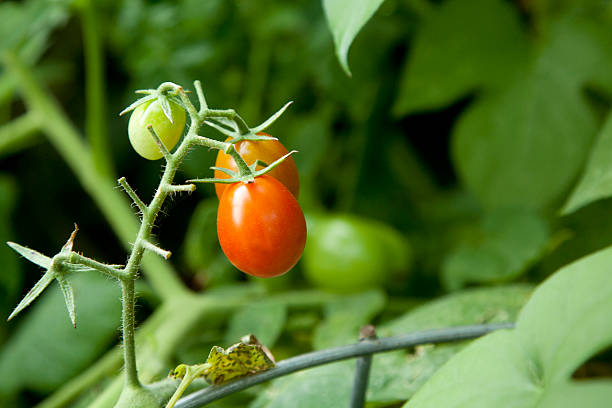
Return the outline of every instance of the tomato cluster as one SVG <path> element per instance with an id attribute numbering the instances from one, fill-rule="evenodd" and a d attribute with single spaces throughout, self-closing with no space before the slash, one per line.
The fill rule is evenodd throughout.
<path id="1" fill-rule="evenodd" d="M 245 273 L 259 277 L 274 277 L 285 273 L 295 265 L 302 255 L 306 240 L 306 225 L 303 213 L 297 201 L 299 182 L 297 168 L 293 159 L 288 157 L 265 175 L 259 176 L 250 181 L 230 184 L 216 183 L 215 188 L 220 201 L 217 218 L 217 228 L 220 245 L 231 263 Z M 155 133 L 167 149 L 171 150 L 181 137 L 185 124 L 185 110 L 173 101 L 168 101 L 170 109 L 165 113 L 158 98 L 137 105 L 131 116 L 128 128 L 129 139 L 136 153 L 149 160 L 159 160 L 163 155 L 160 147 L 147 127 L 152 126 Z M 269 164 L 286 155 L 288 151 L 279 141 L 272 139 L 260 140 L 241 140 L 233 146 L 249 166 L 258 161 Z M 215 166 L 237 172 L 238 168 L 233 157 L 219 150 Z M 217 180 L 230 177 L 221 171 L 215 170 Z M 263 133 L 258 135 L 270 136 Z"/>
<path id="2" fill-rule="evenodd" d="M 216 192 L 220 200 L 217 218 L 217 228 L 220 245 L 231 263 L 243 272 L 254 276 L 267 278 L 282 275 L 293 267 L 301 257 L 306 241 L 306 225 L 303 213 L 296 199 L 299 187 L 297 168 L 292 158 L 288 158 L 266 175 L 258 176 L 251 182 L 240 182 L 232 184 L 216 184 Z M 261 140 L 253 141 L 245 140 L 235 143 L 235 147 L 249 166 L 258 159 L 271 164 L 288 152 L 278 140 Z M 221 151 L 217 155 L 216 166 L 237 170 L 237 165 L 231 157 Z M 224 173 L 216 171 L 216 178 L 228 178 Z"/>

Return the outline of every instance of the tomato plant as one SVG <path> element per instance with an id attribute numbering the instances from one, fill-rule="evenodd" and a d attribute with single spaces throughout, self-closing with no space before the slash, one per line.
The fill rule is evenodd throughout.
<path id="1" fill-rule="evenodd" d="M 344 292 L 358 291 L 383 284 L 391 271 L 408 270 L 411 256 L 410 247 L 407 241 L 401 234 L 384 224 L 375 221 L 348 215 L 309 216 L 309 238 L 304 255 L 304 269 L 307 279 L 316 286 L 333 291 Z"/>
<path id="2" fill-rule="evenodd" d="M 172 149 L 181 137 L 185 125 L 186 117 L 184 109 L 174 102 L 169 101 L 170 108 L 173 121 L 171 122 L 166 116 L 159 101 L 153 100 L 141 104 L 134 110 L 130 117 L 128 129 L 128 134 L 131 145 L 138 154 L 149 160 L 159 160 L 163 155 L 153 137 L 147 128 L 150 124 L 168 150 Z"/>
<path id="3" fill-rule="evenodd" d="M 303 213 L 297 201 L 287 188 L 273 177 L 265 175 L 254 178 L 254 182 L 241 182 L 229 185 L 221 197 L 217 218 L 218 239 L 224 252 L 232 264 L 245 273 L 260 277 L 273 277 L 283 274 L 292 268 L 300 258 L 304 249 L 306 238 L 306 225 Z"/>
<path id="4" fill-rule="evenodd" d="M 260 160 L 268 164 L 272 163 L 288 153 L 287 149 L 277 140 L 244 140 L 234 144 L 235 148 L 249 166 L 257 160 Z M 288 157 L 268 174 L 281 182 L 294 196 L 297 199 L 299 192 L 299 179 L 296 165 L 292 157 Z M 232 157 L 222 151 L 219 151 L 217 157 L 215 166 L 232 170 L 237 172 L 238 168 Z M 216 194 L 220 200 L 227 186 L 218 182 L 215 186 Z M 229 176 L 221 171 L 216 170 L 214 174 L 215 178 L 228 178 Z M 261 132 L 257 135 L 269 136 L 268 134 Z M 258 165 L 258 170 L 262 167 Z"/>

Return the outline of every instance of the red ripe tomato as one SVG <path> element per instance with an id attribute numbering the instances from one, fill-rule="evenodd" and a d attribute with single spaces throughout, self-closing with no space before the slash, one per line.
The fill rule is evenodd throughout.
<path id="1" fill-rule="evenodd" d="M 218 238 L 224 252 L 232 264 L 240 270 L 248 274 L 260 277 L 275 277 L 283 274 L 292 268 L 299 260 L 303 252 L 306 240 L 306 225 L 303 213 L 297 201 L 288 189 L 276 179 L 267 175 L 255 177 L 255 182 L 248 183 L 242 182 L 228 185 L 220 200 L 217 221 Z"/>
<path id="2" fill-rule="evenodd" d="M 243 140 L 234 145 L 235 148 L 249 166 L 258 159 L 268 164 L 270 164 L 288 153 L 287 149 L 277 140 L 267 140 L 255 141 Z M 299 179 L 296 165 L 292 157 L 288 157 L 280 164 L 267 174 L 281 182 L 294 196 L 297 199 L 299 191 Z M 233 159 L 222 151 L 219 150 L 216 161 L 215 166 L 232 170 L 239 171 Z M 220 200 L 228 184 L 215 184 L 215 189 L 218 197 Z M 229 178 L 229 175 L 217 170 L 213 173 L 215 178 Z M 258 135 L 270 136 L 268 134 L 261 132 Z M 258 165 L 257 169 L 263 168 Z"/>

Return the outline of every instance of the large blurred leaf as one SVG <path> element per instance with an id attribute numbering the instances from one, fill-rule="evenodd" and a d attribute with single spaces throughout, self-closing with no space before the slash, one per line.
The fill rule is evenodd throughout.
<path id="1" fill-rule="evenodd" d="M 379 334 L 385 336 L 394 335 L 416 331 L 458 325 L 514 321 L 521 307 L 525 304 L 533 288 L 528 285 L 510 285 L 505 286 L 467 290 L 451 294 L 423 305 L 392 321 L 379 328 Z"/>
<path id="2" fill-rule="evenodd" d="M 595 380 L 593 381 L 585 381 L 565 383 L 553 387 L 545 393 L 540 404 L 541 408 L 562 408 L 589 407 L 589 408 L 604 407 L 612 400 L 612 381 Z"/>
<path id="3" fill-rule="evenodd" d="M 425 304 L 379 328 L 378 333 L 385 336 L 407 333 L 421 330 L 460 325 L 515 321 L 520 309 L 526 302 L 533 288 L 529 285 L 514 285 L 502 287 L 477 289 L 455 293 Z M 408 353 L 401 351 L 379 355 L 374 358 L 371 383 L 368 393 L 368 400 L 387 403 L 409 399 L 436 371 L 440 367 L 469 342 L 451 344 L 433 345 L 417 347 L 414 352 Z"/>
<path id="4" fill-rule="evenodd" d="M 323 0 L 323 5 L 328 22 L 333 35 L 336 48 L 336 54 L 342 67 L 349 76 L 350 72 L 347 59 L 348 57 L 348 52 L 353 40 L 359 31 L 372 16 L 380 6 L 384 0 Z"/>
<path id="5" fill-rule="evenodd" d="M 477 237 L 471 242 L 463 243 L 447 257 L 443 266 L 442 275 L 443 282 L 448 290 L 455 290 L 469 283 L 480 283 L 506 281 L 513 279 L 525 272 L 528 266 L 540 257 L 548 242 L 549 232 L 545 221 L 535 213 L 522 211 L 510 211 L 506 210 L 488 214 L 483 220 Z"/>
<path id="6" fill-rule="evenodd" d="M 612 286 L 609 278 L 612 261 L 612 247 L 578 261 L 560 270 L 538 288 L 520 314 L 516 330 L 493 333 L 476 342 L 458 354 L 435 374 L 432 378 L 407 404 L 407 408 L 448 407 L 536 407 L 556 406 L 553 402 L 569 398 L 575 399 L 586 393 L 589 389 L 594 391 L 587 406 L 594 408 L 608 406 L 612 395 L 610 384 L 574 385 L 568 382 L 576 368 L 587 359 L 612 343 L 612 323 L 609 318 L 609 312 L 612 308 Z"/>
<path id="7" fill-rule="evenodd" d="M 370 291 L 366 292 L 342 297 L 335 301 L 330 302 L 325 308 L 325 318 L 317 327 L 313 335 L 313 348 L 317 349 L 321 349 L 353 343 L 358 341 L 360 328 L 371 321 L 384 308 L 386 301 L 384 293 L 380 291 Z"/>
<path id="8" fill-rule="evenodd" d="M 354 367 L 354 362 L 348 361 L 327 365 L 298 372 L 281 378 L 273 382 L 272 386 L 265 392 L 261 392 L 249 408 L 283 408 L 290 407 L 295 408 L 340 407 L 346 406 L 350 398 L 352 382 L 352 374 Z"/>
<path id="9" fill-rule="evenodd" d="M 453 135 L 453 154 L 456 167 L 467 186 L 475 192 L 484 204 L 490 207 L 513 206 L 539 208 L 549 205 L 565 191 L 582 165 L 596 129 L 595 117 L 582 94 L 582 86 L 590 81 L 595 72 L 582 65 L 607 62 L 598 45 L 600 30 L 590 30 L 595 25 L 569 18 L 556 21 L 547 33 L 544 44 L 518 79 L 509 81 L 506 88 L 499 92 L 491 92 L 479 100 L 461 117 Z M 608 59 L 609 69 L 612 69 L 612 59 Z"/>
<path id="10" fill-rule="evenodd" d="M 95 273 L 83 273 L 71 277 L 77 304 L 78 328 L 73 328 L 66 316 L 64 300 L 58 285 L 51 285 L 43 296 L 33 305 L 28 313 L 15 320 L 19 325 L 0 353 L 0 376 L 4 379 L 0 384 L 0 395 L 10 394 L 26 388 L 42 392 L 48 392 L 56 388 L 89 365 L 108 345 L 111 340 L 116 336 L 119 325 L 121 305 L 119 298 L 120 291 L 118 286 L 106 278 Z"/>
<path id="11" fill-rule="evenodd" d="M 592 202 L 612 195 L 612 114 L 611 114 L 599 135 L 596 143 L 593 148 L 584 174 L 563 208 L 562 212 L 566 214 L 570 213 Z"/>
<path id="12" fill-rule="evenodd" d="M 251 304 L 240 309 L 232 316 L 225 337 L 225 344 L 232 344 L 236 343 L 244 336 L 253 333 L 264 346 L 271 347 L 275 344 L 283 329 L 287 315 L 287 308 L 285 304 L 266 302 Z"/>
<path id="13" fill-rule="evenodd" d="M 448 0 L 441 5 L 423 21 L 414 41 L 410 56 L 404 70 L 399 94 L 394 109 L 396 114 L 403 115 L 413 112 L 443 107 L 468 93 L 484 86 L 498 85 L 506 81 L 526 54 L 526 40 L 524 36 L 517 11 L 510 3 L 502 0 Z"/>

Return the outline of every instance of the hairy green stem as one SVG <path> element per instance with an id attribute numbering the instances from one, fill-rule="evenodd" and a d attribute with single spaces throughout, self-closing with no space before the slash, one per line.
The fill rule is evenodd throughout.
<path id="1" fill-rule="evenodd" d="M 62 262 L 74 264 L 79 264 L 88 267 L 108 276 L 121 280 L 126 278 L 127 274 L 122 270 L 116 268 L 110 265 L 105 264 L 87 257 L 75 252 L 71 252 L 67 254 L 60 253 L 53 258 L 54 262 Z"/>
<path id="2" fill-rule="evenodd" d="M 172 352 L 184 337 L 203 317 L 219 313 L 229 313 L 242 306 L 256 302 L 260 296 L 266 296 L 266 301 L 285 305 L 290 308 L 299 309 L 321 307 L 331 301 L 337 299 L 338 295 L 311 290 L 307 291 L 302 290 L 282 293 L 270 296 L 261 291 L 258 286 L 244 288 L 238 293 L 229 295 L 209 293 L 192 295 L 178 299 L 164 301 L 139 328 L 136 334 L 136 344 L 139 349 L 144 342 L 152 340 L 161 346 L 156 350 L 156 354 L 162 359 L 169 358 Z M 115 348 L 78 376 L 64 385 L 52 395 L 34 408 L 60 408 L 75 400 L 84 390 L 92 387 L 103 378 L 111 375 L 117 371 L 121 364 L 122 358 L 120 348 Z M 146 361 L 150 356 L 142 352 L 139 356 L 139 361 Z M 118 395 L 120 388 L 115 390 L 115 399 Z M 144 380 L 147 380 L 147 373 L 143 372 Z M 194 301 L 186 301 L 193 298 Z"/>
<path id="3" fill-rule="evenodd" d="M 71 123 L 52 96 L 46 92 L 33 76 L 29 68 L 23 64 L 15 54 L 6 52 L 2 56 L 2 61 L 10 74 L 14 77 L 23 98 L 30 112 L 40 118 L 44 118 L 44 125 L 42 129 L 81 183 L 86 192 L 92 197 L 107 219 L 122 242 L 126 244 L 132 240 L 138 230 L 138 225 L 135 217 L 126 199 L 107 178 L 99 174 L 91 163 L 89 151 L 78 132 Z M 185 287 L 169 265 L 158 258 L 146 256 L 143 260 L 144 271 L 155 292 L 163 298 L 170 298 L 178 294 L 186 293 Z"/>
<path id="4" fill-rule="evenodd" d="M 122 303 L 123 301 L 122 314 L 123 346 L 124 352 L 124 362 L 125 382 L 126 386 L 141 387 L 137 372 L 135 349 L 135 302 L 134 279 L 121 280 L 122 290 Z"/>

